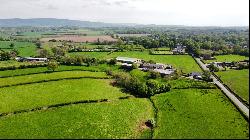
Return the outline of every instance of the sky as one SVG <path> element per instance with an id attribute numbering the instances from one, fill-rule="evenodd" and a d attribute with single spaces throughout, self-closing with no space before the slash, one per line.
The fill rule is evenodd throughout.
<path id="1" fill-rule="evenodd" d="M 90 21 L 94 21 L 112 23 L 130 23 L 147 24 L 170 25 L 204 26 L 249 26 L 249 0 L 0 0 L 0 19 L 13 18 L 57 18 Z"/>

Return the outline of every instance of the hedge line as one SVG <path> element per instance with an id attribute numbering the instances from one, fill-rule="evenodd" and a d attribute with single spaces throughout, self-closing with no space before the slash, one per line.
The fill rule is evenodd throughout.
<path id="1" fill-rule="evenodd" d="M 30 68 L 42 67 L 46 67 L 48 65 L 44 63 L 42 64 L 32 64 L 26 65 L 12 66 L 4 67 L 0 67 L 0 71 L 9 70 L 21 69 Z"/>

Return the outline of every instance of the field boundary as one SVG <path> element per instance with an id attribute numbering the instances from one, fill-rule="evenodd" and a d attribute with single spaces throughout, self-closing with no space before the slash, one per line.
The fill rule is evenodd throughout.
<path id="1" fill-rule="evenodd" d="M 0 76 L 0 79 L 3 78 L 15 77 L 22 76 L 32 75 L 39 74 L 56 73 L 59 72 L 74 71 L 82 71 L 97 72 L 105 72 L 103 71 L 90 70 L 76 69 L 72 69 L 70 70 L 65 70 L 53 71 L 55 72 L 51 71 L 37 72 L 33 73 L 23 74 L 8 76 Z"/>
<path id="2" fill-rule="evenodd" d="M 155 126 L 153 126 L 153 128 L 151 130 L 151 139 L 153 139 L 155 131 L 154 131 L 156 127 L 158 127 L 157 123 L 158 121 L 158 109 L 155 104 L 153 100 L 150 98 L 147 99 L 151 102 L 151 103 L 153 107 L 154 112 L 154 116 Z"/>
<path id="3" fill-rule="evenodd" d="M 0 113 L 0 117 L 2 117 L 10 115 L 24 113 L 33 112 L 41 110 L 47 110 L 49 109 L 62 107 L 76 104 L 83 104 L 90 103 L 94 103 L 109 102 L 113 101 L 115 100 L 104 99 L 99 99 L 95 100 L 85 100 L 75 101 L 63 103 L 55 104 L 50 105 L 46 106 L 37 107 L 29 109 L 18 110 L 10 112 L 8 112 Z M 127 96 L 123 97 L 119 97 L 118 99 L 114 99 L 117 100 L 123 100 L 131 98 L 133 96 Z"/>
<path id="4" fill-rule="evenodd" d="M 32 82 L 21 83 L 9 85 L 6 85 L 0 86 L 0 88 L 9 87 L 24 85 L 39 83 L 50 82 L 56 81 L 67 80 L 82 79 L 88 78 L 91 79 L 110 79 L 110 77 L 101 77 L 87 76 L 84 76 L 80 77 L 73 77 L 61 78 L 57 79 L 43 80 Z"/>

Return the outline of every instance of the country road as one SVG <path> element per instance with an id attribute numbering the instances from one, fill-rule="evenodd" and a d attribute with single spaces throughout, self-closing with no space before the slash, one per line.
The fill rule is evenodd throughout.
<path id="1" fill-rule="evenodd" d="M 241 112 L 242 110 L 242 112 L 249 120 L 249 110 L 239 99 L 235 97 L 233 93 L 232 93 L 219 81 L 212 75 L 211 74 L 211 78 L 212 78 L 214 83 L 223 91 L 226 95 L 236 106 Z M 206 66 L 206 65 L 201 62 L 200 59 L 201 58 L 195 58 L 197 62 L 201 67 L 204 70 L 209 70 Z"/>

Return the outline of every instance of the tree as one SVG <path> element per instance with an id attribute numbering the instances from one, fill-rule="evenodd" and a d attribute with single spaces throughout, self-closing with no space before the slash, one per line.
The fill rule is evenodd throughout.
<path id="1" fill-rule="evenodd" d="M 10 60 L 11 56 L 9 52 L 1 51 L 0 52 L 0 61 L 3 61 Z"/>
<path id="2" fill-rule="evenodd" d="M 155 79 L 161 77 L 160 73 L 152 70 L 150 70 L 149 78 L 151 79 Z"/>
<path id="3" fill-rule="evenodd" d="M 208 67 L 211 72 L 218 72 L 219 70 L 220 69 L 212 64 L 211 63 Z"/>
<path id="4" fill-rule="evenodd" d="M 14 46 L 14 43 L 12 43 L 8 46 L 10 46 L 10 48 L 14 48 L 15 44 Z"/>
<path id="5" fill-rule="evenodd" d="M 43 49 L 39 50 L 39 57 L 46 57 L 47 58 L 51 56 L 52 55 L 52 51 L 51 53 L 48 49 Z"/>
<path id="6" fill-rule="evenodd" d="M 34 44 L 38 47 L 36 48 L 41 48 L 41 42 L 37 41 L 39 42 L 37 42 Z"/>
<path id="7" fill-rule="evenodd" d="M 66 52 L 64 49 L 58 47 L 54 47 L 51 49 L 53 53 L 55 58 L 57 59 L 63 56 L 65 56 Z"/>
<path id="8" fill-rule="evenodd" d="M 48 63 L 48 67 L 47 65 L 48 70 L 52 70 L 54 73 L 55 69 L 57 69 L 59 67 L 58 62 L 55 60 L 50 60 Z"/>
<path id="9" fill-rule="evenodd" d="M 206 70 L 205 70 L 202 75 L 202 78 L 206 81 L 211 82 L 212 81 L 211 76 L 211 75 L 210 71 Z"/>

